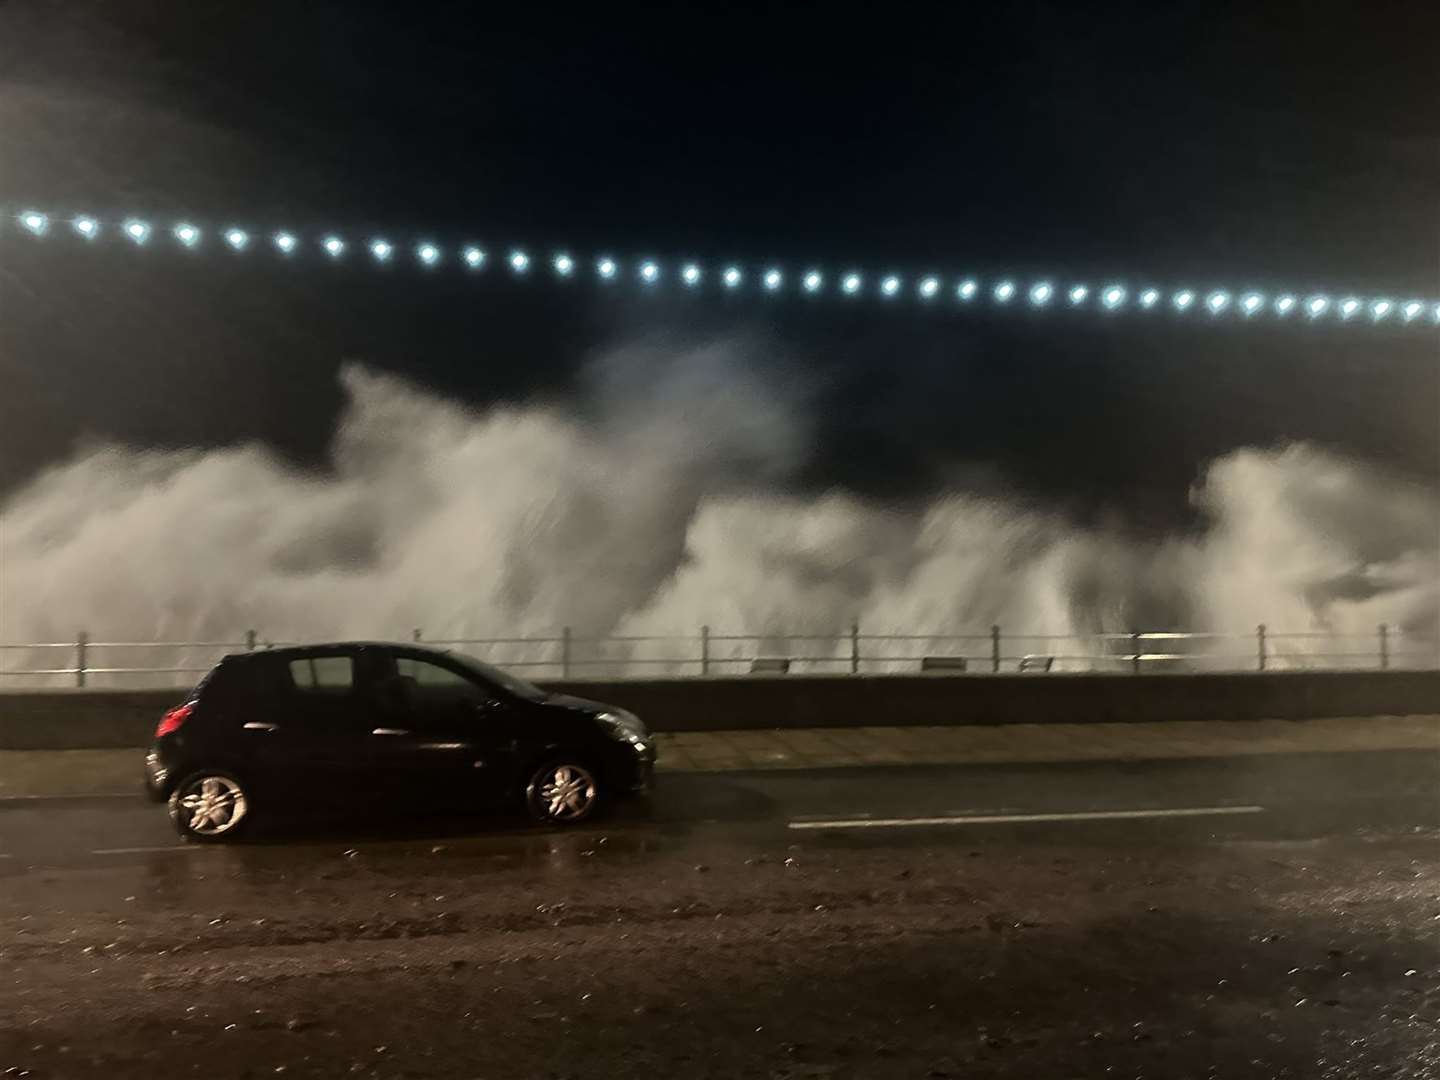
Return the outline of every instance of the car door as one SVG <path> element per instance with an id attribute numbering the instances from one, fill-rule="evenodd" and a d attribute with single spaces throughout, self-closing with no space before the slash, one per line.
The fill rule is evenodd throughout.
<path id="1" fill-rule="evenodd" d="M 369 733 L 371 726 L 367 703 L 358 692 L 355 653 L 338 650 L 319 650 L 301 654 L 283 653 L 261 659 L 260 700 L 241 727 L 249 749 L 247 756 L 258 766 L 263 782 L 285 801 L 322 809 L 349 807 L 364 800 L 373 766 L 369 752 Z"/>
<path id="2" fill-rule="evenodd" d="M 512 709 L 501 692 L 437 656 L 395 653 L 390 664 L 378 669 L 374 695 L 375 724 L 371 732 L 376 780 L 389 792 L 419 804 L 458 806 L 495 804 L 506 796 L 517 749 Z"/>

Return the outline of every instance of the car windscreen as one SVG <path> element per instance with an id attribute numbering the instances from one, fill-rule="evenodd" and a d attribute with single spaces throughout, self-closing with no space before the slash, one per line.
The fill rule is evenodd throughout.
<path id="1" fill-rule="evenodd" d="M 474 674 L 516 696 L 530 701 L 541 701 L 548 697 L 547 693 L 526 680 L 494 666 L 462 653 L 448 652 L 448 656 Z"/>

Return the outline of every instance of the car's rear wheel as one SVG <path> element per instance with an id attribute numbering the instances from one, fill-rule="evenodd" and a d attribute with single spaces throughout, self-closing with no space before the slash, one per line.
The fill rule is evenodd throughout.
<path id="1" fill-rule="evenodd" d="M 594 771 L 576 759 L 568 757 L 559 757 L 546 762 L 533 772 L 525 792 L 526 807 L 533 819 L 544 823 L 558 825 L 576 825 L 591 818 L 600 808 L 603 792 Z"/>
<path id="2" fill-rule="evenodd" d="M 207 768 L 191 774 L 175 786 L 169 801 L 169 812 L 179 834 L 187 840 L 211 843 L 236 840 L 246 831 L 253 814 L 253 806 L 243 783 L 230 772 Z"/>

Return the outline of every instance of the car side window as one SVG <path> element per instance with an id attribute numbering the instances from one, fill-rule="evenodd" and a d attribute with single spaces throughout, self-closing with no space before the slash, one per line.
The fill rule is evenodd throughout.
<path id="1" fill-rule="evenodd" d="M 409 657 L 398 657 L 396 662 L 400 682 L 407 685 L 409 699 L 416 703 L 429 703 L 442 706 L 451 703 L 482 703 L 492 696 L 490 688 L 463 674 L 448 667 L 424 659 Z"/>
<path id="2" fill-rule="evenodd" d="M 354 662 L 351 656 L 340 655 L 308 657 L 291 660 L 288 666 L 294 689 L 302 693 L 316 693 L 334 696 L 350 694 L 354 686 Z"/>
<path id="3" fill-rule="evenodd" d="M 409 657 L 399 657 L 396 662 L 399 675 L 413 680 L 418 688 L 461 692 L 469 691 L 479 694 L 479 689 L 473 681 L 453 670 L 425 660 Z"/>

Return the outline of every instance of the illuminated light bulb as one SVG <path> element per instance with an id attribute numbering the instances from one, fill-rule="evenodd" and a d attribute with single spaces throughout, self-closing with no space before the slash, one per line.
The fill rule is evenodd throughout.
<path id="1" fill-rule="evenodd" d="M 1279 317 L 1304 316 L 1314 321 L 1333 312 L 1345 321 L 1440 321 L 1440 303 L 1414 298 L 1271 294 L 1255 290 L 1234 294 L 1220 288 L 1201 293 L 1183 287 L 1168 294 L 1168 301 L 1179 313 L 1198 306 L 1217 316 L 1233 308 L 1247 319 L 1270 312 Z M 1049 280 L 1034 281 L 1028 287 L 1007 278 L 988 285 L 995 303 L 1006 304 L 1025 296 L 1036 308 L 1066 301 L 1075 308 L 1089 303 L 1092 289 L 1083 283 L 1061 288 Z M 880 295 L 888 299 L 903 295 L 909 279 L 917 296 L 927 301 L 937 298 L 944 288 L 953 287 L 958 300 L 971 301 L 979 296 L 980 280 L 970 277 L 946 286 L 942 277 L 931 274 L 914 280 L 892 273 L 877 280 Z M 106 226 L 89 214 L 54 220 L 39 210 L 23 210 L 14 217 L 20 226 L 36 236 L 47 236 L 52 227 L 68 227 L 85 240 L 95 240 Z M 1115 283 L 1096 288 L 1095 297 L 1106 310 L 1115 311 L 1131 301 L 1147 311 L 1167 301 L 1166 292 L 1151 286 L 1131 295 L 1125 285 Z M 820 270 L 811 268 L 795 279 L 805 293 L 815 294 L 836 283 L 847 297 L 863 294 L 866 281 L 859 271 L 850 271 L 830 284 Z M 176 241 L 188 248 L 199 247 L 205 239 L 205 229 L 183 220 L 169 228 Z M 125 218 L 120 231 L 135 245 L 147 245 L 155 227 L 141 218 Z M 265 233 L 254 237 L 240 227 L 229 227 L 215 236 L 234 251 L 245 251 L 253 239 L 263 243 Z M 570 253 L 553 253 L 550 266 L 561 277 L 572 277 L 582 266 Z M 684 285 L 694 288 L 706 281 L 707 268 L 691 261 L 678 269 Z M 413 248 L 417 259 L 429 267 L 444 261 L 441 247 L 426 241 Z M 765 291 L 780 292 L 786 284 L 785 272 L 777 266 L 762 270 L 760 281 Z M 268 237 L 278 251 L 288 256 L 296 252 L 301 242 L 289 231 L 276 231 Z M 656 260 L 638 264 L 638 277 L 648 285 L 663 280 L 664 267 Z M 378 262 L 388 261 L 397 250 L 388 241 L 377 239 L 362 244 Z M 719 279 L 726 289 L 739 289 L 745 278 L 741 266 L 731 264 L 721 270 Z M 319 245 L 334 260 L 348 252 L 348 242 L 337 235 L 326 235 Z M 479 269 L 489 257 L 481 248 L 469 245 L 458 252 L 469 269 Z M 614 258 L 600 257 L 593 265 L 601 279 L 617 279 L 620 268 Z M 518 248 L 507 254 L 508 263 L 517 274 L 530 270 L 530 256 Z"/>
<path id="2" fill-rule="evenodd" d="M 1432 322 L 1440 323 L 1440 303 L 1433 306 L 1431 313 L 1431 318 Z"/>

